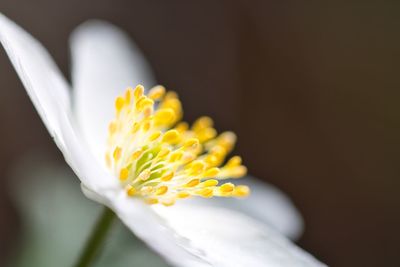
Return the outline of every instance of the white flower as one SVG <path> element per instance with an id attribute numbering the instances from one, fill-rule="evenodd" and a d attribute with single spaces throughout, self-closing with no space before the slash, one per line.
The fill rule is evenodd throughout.
<path id="1" fill-rule="evenodd" d="M 150 87 L 155 84 L 148 65 L 139 51 L 120 30 L 104 22 L 94 21 L 83 24 L 74 33 L 71 39 L 73 64 L 72 79 L 72 89 L 42 45 L 26 32 L 0 13 L 0 40 L 48 130 L 66 159 L 81 181 L 83 190 L 86 196 L 111 208 L 124 223 L 138 236 L 173 265 L 185 267 L 198 266 L 220 266 L 224 267 L 249 266 L 325 266 L 310 255 L 297 247 L 277 231 L 290 237 L 295 237 L 300 234 L 302 226 L 301 219 L 286 197 L 281 194 L 278 190 L 247 178 L 253 190 L 252 196 L 245 200 L 224 199 L 216 200 L 198 200 L 182 201 L 173 207 L 153 206 L 146 205 L 142 200 L 128 196 L 126 189 L 105 166 L 104 161 L 105 143 L 108 123 L 113 119 L 113 101 L 123 88 L 140 83 Z M 237 211 L 244 211 L 246 215 Z"/>

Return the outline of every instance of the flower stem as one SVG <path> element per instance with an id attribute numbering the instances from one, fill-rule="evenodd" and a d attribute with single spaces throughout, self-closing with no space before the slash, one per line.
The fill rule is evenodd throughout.
<path id="1" fill-rule="evenodd" d="M 115 215 L 109 208 L 105 207 L 98 221 L 81 254 L 80 257 L 74 267 L 87 267 L 92 265 L 99 251 L 103 246 L 103 244 L 111 228 L 113 222 L 115 218 Z"/>

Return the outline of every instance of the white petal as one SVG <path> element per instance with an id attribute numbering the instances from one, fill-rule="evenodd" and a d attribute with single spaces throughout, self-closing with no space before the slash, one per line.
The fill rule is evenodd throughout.
<path id="1" fill-rule="evenodd" d="M 70 88 L 62 74 L 44 47 L 28 33 L 6 17 L 0 13 L 0 41 L 4 47 L 13 65 L 38 112 L 50 133 L 55 139 L 58 146 L 62 146 L 62 140 L 60 140 L 60 127 L 57 118 L 59 112 L 70 112 L 70 99 L 69 92 Z"/>
<path id="2" fill-rule="evenodd" d="M 243 199 L 225 198 L 217 198 L 209 199 L 193 198 L 190 201 L 200 205 L 209 206 L 217 206 L 235 210 L 245 214 L 257 220 L 267 224 L 282 234 L 293 240 L 295 240 L 300 237 L 303 231 L 303 219 L 289 198 L 285 194 L 275 187 L 269 184 L 260 181 L 252 177 L 246 177 L 239 180 L 232 180 L 233 183 L 248 185 L 251 189 L 251 193 L 249 197 Z"/>
<path id="3" fill-rule="evenodd" d="M 81 179 L 83 183 L 100 197 L 96 200 L 105 203 L 115 210 L 118 215 L 135 233 L 176 266 L 241 266 L 245 265 L 258 266 L 321 266 L 311 257 L 271 230 L 247 218 L 230 211 L 212 209 L 200 207 L 169 209 L 162 213 L 169 224 L 169 228 L 145 205 L 141 202 L 128 199 L 125 194 L 119 192 L 112 178 L 94 159 L 91 153 L 87 152 L 84 143 L 75 131 L 67 112 L 69 107 L 68 86 L 64 79 L 47 53 L 39 43 L 4 16 L 0 15 L 0 40 L 3 44 L 34 103 L 52 135 L 58 138 L 62 136 L 65 146 L 63 150 L 64 155 Z M 56 120 L 62 121 L 59 125 Z"/>
<path id="4" fill-rule="evenodd" d="M 69 148 L 67 152 L 63 151 L 66 160 L 78 176 L 82 182 L 82 191 L 88 198 L 107 206 L 112 209 L 123 222 L 140 238 L 161 255 L 165 257 L 169 262 L 173 263 L 177 260 L 186 264 L 185 267 L 210 267 L 204 261 L 191 252 L 189 244 L 184 240 L 177 239 L 175 233 L 165 226 L 165 222 L 147 205 L 140 200 L 136 199 L 128 198 L 126 193 L 121 187 L 117 179 L 110 174 L 85 148 L 85 143 L 80 140 L 70 119 L 66 118 L 61 119 L 67 122 L 62 124 L 62 132 L 65 139 L 65 145 Z"/>
<path id="5" fill-rule="evenodd" d="M 154 208 L 167 222 L 170 227 L 174 230 L 180 238 L 185 238 L 189 241 L 191 246 L 197 248 L 202 253 L 196 254 L 202 258 L 213 266 L 224 267 L 235 267 L 250 266 L 254 267 L 269 266 L 291 267 L 296 266 L 312 267 L 313 266 L 325 266 L 308 253 L 299 248 L 290 241 L 265 225 L 234 211 L 226 209 L 192 205 L 187 204 L 170 207 L 155 206 Z M 188 266 L 182 264 L 177 266 Z"/>
<path id="6" fill-rule="evenodd" d="M 96 161 L 86 148 L 82 138 L 75 132 L 73 124 L 70 119 L 70 89 L 67 83 L 48 53 L 42 45 L 30 35 L 9 19 L 0 13 L 0 40 L 34 104 L 50 133 L 55 139 L 55 140 L 66 159 L 77 173 L 85 166 L 90 166 L 93 168 L 92 175 L 80 176 L 84 178 L 82 182 L 94 189 L 109 187 L 112 188 L 112 179 L 102 179 L 103 176 L 96 177 L 96 171 L 100 165 Z"/>
<path id="7" fill-rule="evenodd" d="M 96 192 L 101 198 L 97 199 L 90 197 L 90 198 L 103 204 L 108 205 L 108 203 L 103 201 L 104 195 L 115 194 L 115 192 L 120 191 L 121 187 L 118 180 L 106 169 L 105 165 L 98 161 L 98 160 L 89 149 L 87 144 L 78 130 L 77 131 L 76 121 L 67 114 L 60 113 L 59 120 L 63 122 L 61 125 L 61 133 L 65 144 L 65 148 L 61 149 L 66 161 L 74 171 L 83 184 L 83 188 L 86 188 L 90 191 Z"/>
<path id="8" fill-rule="evenodd" d="M 77 136 L 73 132 L 73 127 L 68 124 L 63 124 L 63 130 L 66 146 L 70 148 L 66 158 L 82 181 L 84 192 L 86 196 L 111 208 L 118 216 L 135 234 L 166 259 L 172 265 L 182 267 L 200 267 L 217 266 L 221 267 L 250 266 L 324 266 L 273 230 L 264 225 L 259 223 L 248 217 L 226 209 L 198 206 L 188 203 L 166 208 L 159 206 L 152 208 L 139 199 L 129 198 L 123 190 L 116 184 L 112 185 L 107 184 L 117 180 L 102 168 L 81 145 Z"/>
<path id="9" fill-rule="evenodd" d="M 153 86 L 155 83 L 148 64 L 138 48 L 129 39 L 127 35 L 116 27 L 108 23 L 100 21 L 89 21 L 78 27 L 71 36 L 71 44 L 72 60 L 73 66 L 72 71 L 74 111 L 77 117 L 79 125 L 94 154 L 100 156 L 102 161 L 106 143 L 107 126 L 114 116 L 114 102 L 117 95 L 122 93 L 129 86 L 133 87 L 140 83 L 146 86 Z"/>
<path id="10" fill-rule="evenodd" d="M 209 267 L 213 266 L 203 257 L 203 252 L 192 246 L 191 241 L 186 238 L 186 237 L 178 235 L 175 230 L 167 226 L 166 222 L 153 211 L 150 206 L 144 204 L 142 200 L 129 198 L 126 194 L 122 194 L 117 198 L 112 200 L 111 207 L 123 222 L 128 227 L 140 238 L 147 243 L 147 245 L 164 257 L 166 261 L 174 266 L 185 267 Z"/>

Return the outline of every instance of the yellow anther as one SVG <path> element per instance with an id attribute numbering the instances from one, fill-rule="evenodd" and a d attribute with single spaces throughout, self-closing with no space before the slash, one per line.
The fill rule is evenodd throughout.
<path id="1" fill-rule="evenodd" d="M 155 189 L 151 186 L 143 186 L 140 190 L 141 193 L 146 195 L 151 194 L 154 190 Z"/>
<path id="2" fill-rule="evenodd" d="M 153 205 L 158 203 L 159 202 L 158 199 L 154 198 L 146 198 L 145 200 L 146 204 Z"/>
<path id="3" fill-rule="evenodd" d="M 168 172 L 168 173 L 162 176 L 161 179 L 162 181 L 167 182 L 165 181 L 170 181 L 174 176 L 174 172 Z"/>
<path id="4" fill-rule="evenodd" d="M 143 131 L 146 132 L 150 130 L 151 126 L 151 121 L 147 121 L 143 123 Z"/>
<path id="5" fill-rule="evenodd" d="M 204 160 L 206 163 L 212 166 L 215 166 L 218 161 L 218 158 L 214 155 L 210 154 L 212 155 L 207 155 Z"/>
<path id="6" fill-rule="evenodd" d="M 113 155 L 114 160 L 117 161 L 121 158 L 122 153 L 122 149 L 120 147 L 116 147 L 114 150 Z"/>
<path id="7" fill-rule="evenodd" d="M 128 178 L 129 174 L 129 170 L 127 168 L 123 168 L 120 170 L 119 179 L 122 181 L 124 181 Z"/>
<path id="8" fill-rule="evenodd" d="M 182 122 L 178 123 L 175 127 L 175 131 L 176 130 L 181 133 L 182 133 L 188 130 L 189 126 L 188 123 L 184 122 Z"/>
<path id="9" fill-rule="evenodd" d="M 180 198 L 186 198 L 190 196 L 190 194 L 189 193 L 184 191 L 180 191 L 179 193 L 178 191 L 177 197 Z"/>
<path id="10" fill-rule="evenodd" d="M 214 147 L 210 150 L 210 152 L 211 154 L 219 158 L 220 157 L 225 157 L 225 156 L 227 153 L 226 149 L 222 146 L 216 146 Z"/>
<path id="11" fill-rule="evenodd" d="M 218 185 L 218 180 L 212 179 L 208 180 L 207 180 L 201 183 L 204 187 L 210 187 Z"/>
<path id="12" fill-rule="evenodd" d="M 150 90 L 148 94 L 148 97 L 154 100 L 157 100 L 163 97 L 165 93 L 165 87 L 161 85 L 157 85 Z"/>
<path id="13" fill-rule="evenodd" d="M 202 171 L 203 173 L 203 171 L 205 167 L 205 163 L 202 161 L 195 161 L 190 164 L 190 170 L 191 174 L 196 175 L 200 174 Z"/>
<path id="14" fill-rule="evenodd" d="M 205 177 L 212 178 L 210 177 L 215 177 L 220 173 L 220 169 L 216 167 L 212 167 L 214 168 L 211 168 L 205 171 L 203 175 Z"/>
<path id="15" fill-rule="evenodd" d="M 195 149 L 199 144 L 199 140 L 196 138 L 191 138 L 185 141 L 183 146 L 184 148 Z"/>
<path id="16" fill-rule="evenodd" d="M 216 130 L 213 128 L 207 128 L 203 129 L 197 133 L 197 136 L 201 143 L 203 143 L 215 137 L 217 134 Z"/>
<path id="17" fill-rule="evenodd" d="M 109 130 L 109 134 L 112 135 L 116 132 L 117 128 L 117 123 L 114 121 L 110 123 L 108 128 Z"/>
<path id="18" fill-rule="evenodd" d="M 191 180 L 187 183 L 184 185 L 187 187 L 193 187 L 197 186 L 200 182 L 200 180 L 198 179 L 193 179 Z"/>
<path id="19" fill-rule="evenodd" d="M 198 194 L 202 196 L 202 197 L 209 198 L 213 196 L 213 190 L 209 188 L 206 188 L 202 189 L 196 192 Z"/>
<path id="20" fill-rule="evenodd" d="M 136 188 L 130 185 L 128 185 L 126 190 L 128 195 L 130 196 L 134 196 L 136 194 L 137 190 L 135 189 Z"/>
<path id="21" fill-rule="evenodd" d="M 160 203 L 163 204 L 165 206 L 171 206 L 175 204 L 175 199 L 167 199 L 169 200 L 164 200 Z"/>
<path id="22" fill-rule="evenodd" d="M 169 161 L 172 162 L 176 162 L 182 159 L 183 155 L 183 152 L 179 151 L 176 151 L 170 154 L 170 156 Z"/>
<path id="23" fill-rule="evenodd" d="M 172 91 L 168 91 L 165 96 L 166 101 L 167 100 L 174 99 L 178 98 L 178 96 L 176 92 Z"/>
<path id="24" fill-rule="evenodd" d="M 232 149 L 236 141 L 236 135 L 232 132 L 225 132 L 221 134 L 218 139 L 218 144 L 225 148 L 227 152 L 230 152 Z"/>
<path id="25" fill-rule="evenodd" d="M 226 183 L 220 186 L 220 190 L 225 193 L 228 193 L 233 191 L 235 187 L 234 184 L 230 183 Z"/>
<path id="26" fill-rule="evenodd" d="M 204 116 L 194 122 L 191 129 L 186 122 L 180 122 L 183 113 L 181 103 L 175 92 L 166 92 L 164 86 L 155 86 L 145 96 L 143 85 L 137 85 L 135 89 L 129 88 L 115 100 L 116 117 L 108 126 L 107 148 L 105 158 L 106 164 L 110 169 L 118 177 L 128 196 L 139 196 L 148 204 L 161 204 L 167 206 L 173 205 L 176 200 L 193 196 L 208 198 L 215 196 L 228 197 L 245 197 L 250 193 L 250 189 L 244 185 L 236 186 L 232 183 L 218 184 L 220 179 L 237 178 L 245 174 L 247 170 L 241 163 L 241 158 L 237 156 L 231 157 L 223 167 L 218 168 L 225 160 L 227 154 L 231 151 L 236 140 L 235 134 L 231 132 L 225 132 L 218 136 L 211 118 Z"/>
<path id="27" fill-rule="evenodd" d="M 186 164 L 192 161 L 196 158 L 196 155 L 195 155 L 191 153 L 185 153 L 181 161 L 182 164 Z"/>
<path id="28" fill-rule="evenodd" d="M 147 169 L 143 171 L 139 174 L 138 178 L 141 179 L 139 180 L 145 181 L 150 177 L 151 173 L 152 172 L 148 169 Z"/>
<path id="29" fill-rule="evenodd" d="M 151 99 L 146 97 L 141 98 L 137 103 L 136 101 L 136 107 L 138 111 L 142 111 L 143 110 L 147 107 L 149 107 L 153 105 L 154 103 L 155 102 Z"/>
<path id="30" fill-rule="evenodd" d="M 202 117 L 201 117 L 195 121 L 192 127 L 193 131 L 198 132 L 196 131 L 200 131 L 206 128 L 209 128 L 213 126 L 213 121 L 210 117 L 204 116 Z"/>
<path id="31" fill-rule="evenodd" d="M 156 193 L 156 195 L 164 195 L 168 190 L 168 186 L 159 186 L 161 187 L 157 188 Z"/>
<path id="32" fill-rule="evenodd" d="M 136 160 L 142 155 L 143 151 L 140 149 L 136 150 L 135 153 L 134 151 L 130 157 L 129 161 L 133 161 Z"/>
<path id="33" fill-rule="evenodd" d="M 130 104 L 133 93 L 133 89 L 131 88 L 127 88 L 126 92 L 125 93 L 125 101 L 128 106 Z"/>
<path id="34" fill-rule="evenodd" d="M 150 105 L 145 107 L 144 106 L 143 113 L 144 118 L 147 118 L 151 116 L 153 112 L 153 107 L 154 106 Z"/>
<path id="35" fill-rule="evenodd" d="M 163 147 L 158 154 L 157 157 L 161 159 L 165 158 L 171 151 L 169 148 Z"/>
<path id="36" fill-rule="evenodd" d="M 178 131 L 174 130 L 168 130 L 164 135 L 162 139 L 162 141 L 168 143 L 173 144 L 179 141 L 180 135 Z"/>
<path id="37" fill-rule="evenodd" d="M 158 110 L 155 114 L 154 117 L 155 126 L 156 125 L 168 125 L 173 122 L 174 122 L 176 116 L 174 110 L 170 108 L 166 108 Z"/>
<path id="38" fill-rule="evenodd" d="M 157 132 L 152 133 L 149 138 L 148 138 L 150 142 L 151 142 L 159 138 L 161 135 L 162 134 L 161 131 L 157 131 Z"/>
<path id="39" fill-rule="evenodd" d="M 141 124 L 136 122 L 135 122 L 132 127 L 132 133 L 134 133 L 138 132 L 141 126 Z"/>
<path id="40" fill-rule="evenodd" d="M 115 103 L 115 107 L 118 113 L 119 112 L 120 112 L 123 107 L 125 103 L 125 101 L 123 97 L 117 97 Z"/>
<path id="41" fill-rule="evenodd" d="M 140 96 L 140 97 L 135 99 L 135 107 L 137 108 L 140 102 L 147 98 L 145 95 L 144 95 Z"/>
<path id="42" fill-rule="evenodd" d="M 230 168 L 238 166 L 242 163 L 242 160 L 240 156 L 236 156 L 232 157 L 226 164 L 225 167 Z"/>
<path id="43" fill-rule="evenodd" d="M 141 97 L 143 96 L 144 91 L 144 87 L 141 85 L 137 85 L 135 89 L 134 90 L 134 95 L 136 100 L 137 100 Z"/>
<path id="44" fill-rule="evenodd" d="M 165 100 L 161 102 L 160 107 L 161 109 L 165 108 L 169 108 L 173 109 L 176 115 L 177 119 L 178 119 L 181 117 L 182 109 L 180 101 L 176 98 L 167 98 L 167 96 L 163 99 Z"/>
<path id="45" fill-rule="evenodd" d="M 235 195 L 233 196 L 240 197 L 245 197 L 249 195 L 250 193 L 250 188 L 248 186 L 242 185 L 238 185 L 240 186 L 236 186 L 233 194 Z"/>
<path id="46" fill-rule="evenodd" d="M 238 166 L 228 170 L 228 174 L 230 178 L 239 178 L 247 174 L 247 168 L 245 166 L 241 165 L 239 166 Z"/>

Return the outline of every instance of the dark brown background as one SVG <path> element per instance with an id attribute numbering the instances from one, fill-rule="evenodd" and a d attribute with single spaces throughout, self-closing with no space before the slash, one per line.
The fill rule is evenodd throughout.
<path id="1" fill-rule="evenodd" d="M 290 195 L 306 219 L 306 231 L 299 244 L 331 266 L 398 266 L 400 246 L 400 191 L 399 136 L 400 110 L 398 106 L 400 82 L 400 4 L 393 1 L 347 1 L 343 3 L 287 1 L 166 1 L 160 0 L 122 1 L 56 1 L 44 0 L 32 1 L 0 0 L 0 11 L 19 23 L 45 44 L 65 73 L 68 74 L 68 35 L 75 26 L 89 18 L 107 19 L 128 31 L 148 57 L 160 82 L 178 91 L 183 99 L 187 119 L 191 120 L 205 113 L 214 117 L 220 129 L 234 129 L 239 136 L 238 152 L 242 154 L 251 173 L 278 186 Z M 3 51 L 0 54 L 0 176 L 0 251 L 4 257 L 18 234 L 18 219 L 9 200 L 6 175 L 12 165 L 26 152 L 38 147 L 63 160 L 47 133 Z"/>

